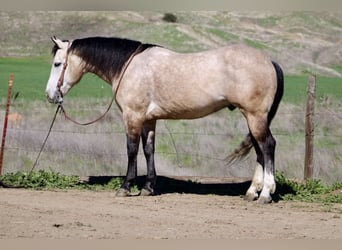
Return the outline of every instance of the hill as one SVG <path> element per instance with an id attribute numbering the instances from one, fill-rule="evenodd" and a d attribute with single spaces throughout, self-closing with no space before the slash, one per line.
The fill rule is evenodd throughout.
<path id="1" fill-rule="evenodd" d="M 55 35 L 63 39 L 74 39 L 89 36 L 112 36 L 129 38 L 151 43 L 156 43 L 175 50 L 183 52 L 197 51 L 221 46 L 234 43 L 244 43 L 263 50 L 281 64 L 287 74 L 300 74 L 304 71 L 310 71 L 320 75 L 338 77 L 342 77 L 342 12 L 227 12 L 213 11 L 191 12 L 173 12 L 170 19 L 164 12 L 85 12 L 42 12 L 32 11 L 15 12 L 0 12 L 0 29 L 2 33 L 0 39 L 0 57 L 18 57 L 37 56 L 50 57 L 51 44 L 50 37 Z"/>

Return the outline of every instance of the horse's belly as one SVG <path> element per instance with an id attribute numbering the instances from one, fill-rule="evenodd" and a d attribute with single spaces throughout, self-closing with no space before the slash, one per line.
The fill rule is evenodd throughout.
<path id="1" fill-rule="evenodd" d="M 149 119 L 194 119 L 203 117 L 219 110 L 228 106 L 226 100 L 223 100 L 212 102 L 205 101 L 199 102 L 198 101 L 189 103 L 191 102 L 186 103 L 182 102 L 168 102 L 167 104 L 163 103 L 151 102 L 147 108 L 146 117 Z"/>

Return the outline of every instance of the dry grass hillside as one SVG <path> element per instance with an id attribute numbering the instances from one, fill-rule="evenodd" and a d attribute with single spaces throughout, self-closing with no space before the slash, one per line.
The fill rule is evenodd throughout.
<path id="1" fill-rule="evenodd" d="M 342 71 L 342 12 L 237 12 L 221 12 L 217 11 L 193 12 L 172 12 L 175 18 L 165 20 L 165 12 L 47 12 L 0 12 L 0 53 L 0 57 L 47 56 L 51 47 L 50 36 L 55 35 L 65 39 L 73 39 L 88 36 L 113 36 L 129 38 L 162 45 L 180 51 L 188 52 L 217 47 L 228 44 L 241 42 L 264 50 L 282 65 L 287 73 L 296 74 L 308 70 L 321 75 L 341 77 Z"/>

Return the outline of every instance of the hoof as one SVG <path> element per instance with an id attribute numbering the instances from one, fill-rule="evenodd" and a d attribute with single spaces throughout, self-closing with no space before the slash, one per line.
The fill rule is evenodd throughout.
<path id="1" fill-rule="evenodd" d="M 258 195 L 254 193 L 246 193 L 245 197 L 244 195 L 244 200 L 251 202 L 256 200 L 258 197 Z"/>
<path id="2" fill-rule="evenodd" d="M 267 204 L 272 203 L 272 199 L 269 195 L 269 197 L 260 196 L 258 200 L 257 201 L 258 204 Z"/>
<path id="3" fill-rule="evenodd" d="M 122 188 L 121 188 L 117 191 L 116 196 L 117 197 L 126 197 L 131 196 L 131 195 L 130 191 Z"/>
<path id="4" fill-rule="evenodd" d="M 140 196 L 150 196 L 154 195 L 154 192 L 143 188 L 140 192 Z"/>

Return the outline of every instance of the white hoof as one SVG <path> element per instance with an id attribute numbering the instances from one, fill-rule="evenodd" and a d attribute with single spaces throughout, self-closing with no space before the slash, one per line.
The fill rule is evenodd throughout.
<path id="1" fill-rule="evenodd" d="M 260 196 L 258 200 L 257 201 L 258 204 L 267 204 L 272 203 L 272 199 L 270 195 L 268 196 Z"/>
<path id="2" fill-rule="evenodd" d="M 246 194 L 244 197 L 244 200 L 249 201 L 253 201 L 257 199 L 258 197 L 258 195 L 257 194 L 247 193 Z"/>

